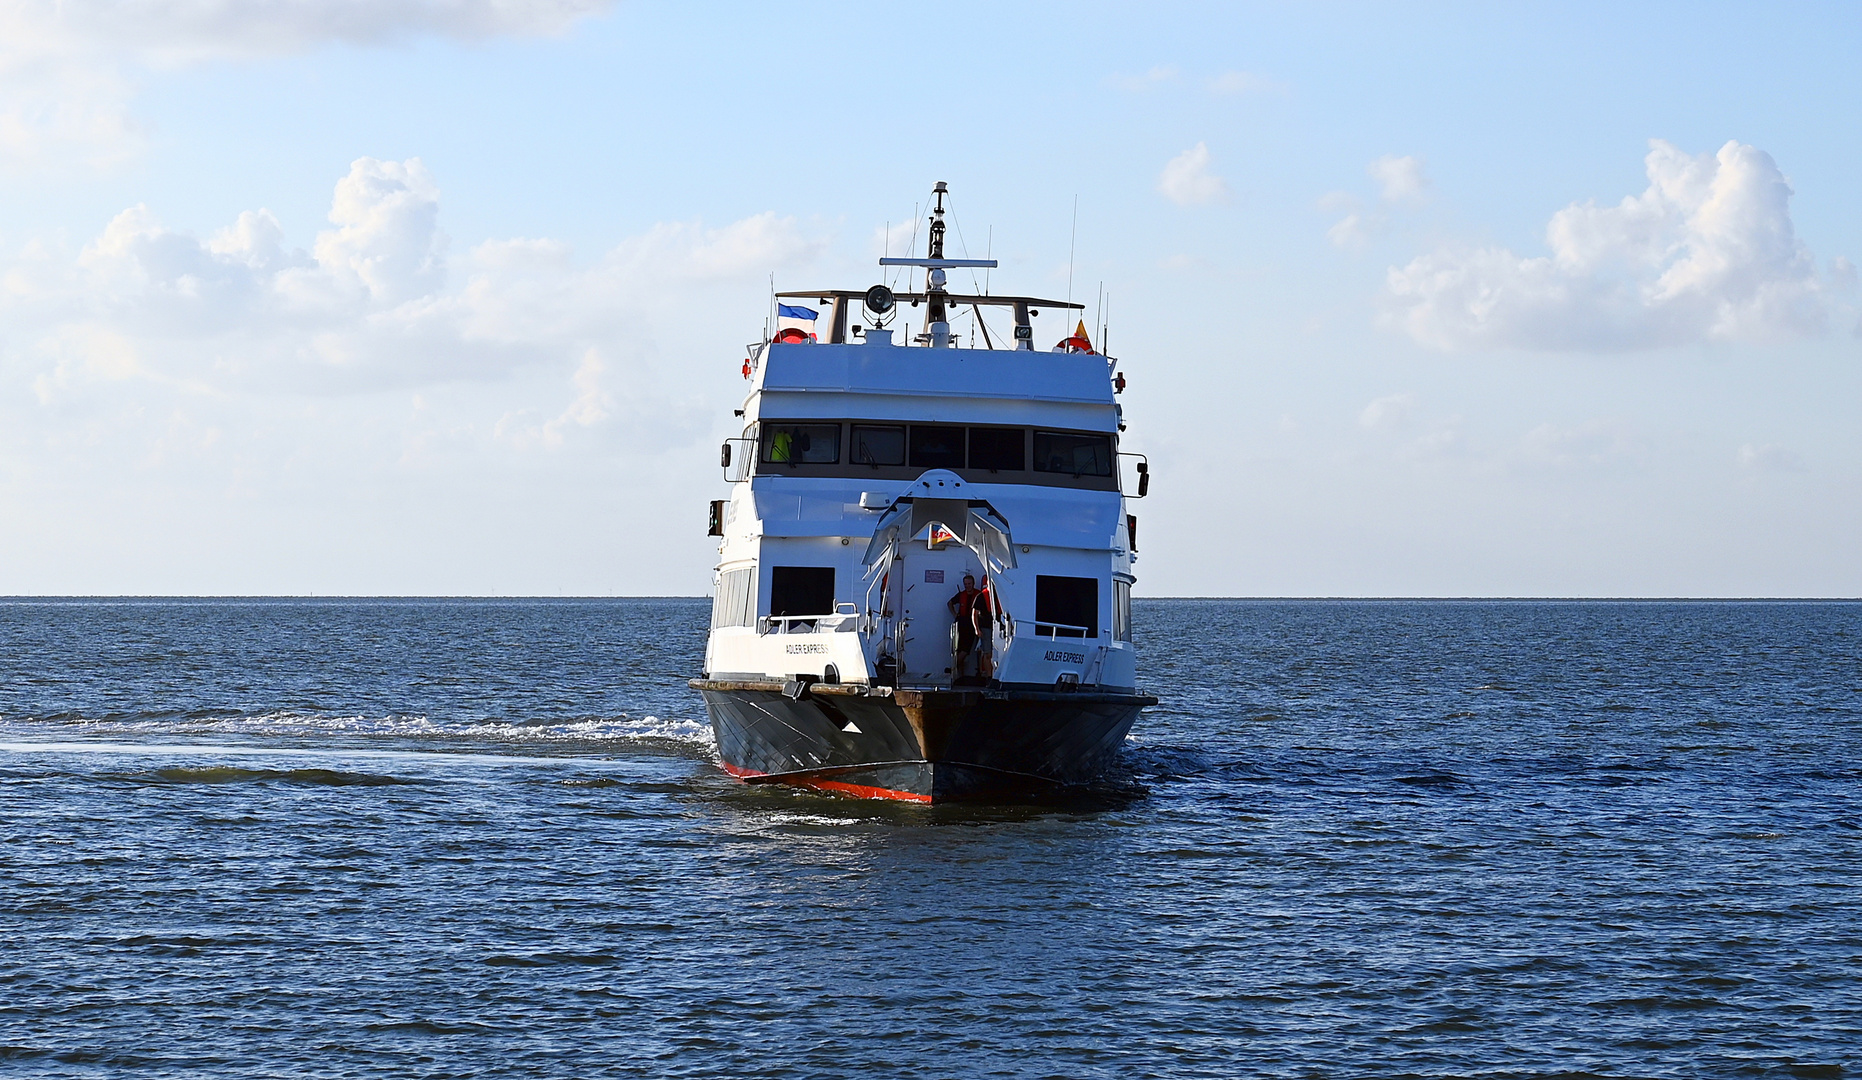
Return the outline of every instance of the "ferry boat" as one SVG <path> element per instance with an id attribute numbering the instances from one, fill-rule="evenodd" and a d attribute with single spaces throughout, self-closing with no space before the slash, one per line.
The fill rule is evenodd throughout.
<path id="1" fill-rule="evenodd" d="M 705 671 L 690 683 L 704 698 L 724 770 L 748 783 L 781 783 L 854 796 L 930 803 L 1040 799 L 1092 782 L 1109 769 L 1141 709 L 1157 700 L 1138 691 L 1130 608 L 1138 522 L 1126 503 L 1149 489 L 1149 461 L 1121 451 L 1123 374 L 1090 341 L 1078 302 L 954 291 L 950 271 L 994 268 L 995 260 L 945 257 L 945 182 L 934 187 L 926 255 L 880 259 L 912 289 L 808 290 L 776 293 L 777 317 L 745 359 L 741 435 L 725 441 L 719 455 L 731 497 L 710 503 L 710 532 L 719 542 Z M 1059 316 L 1065 338 L 1048 350 L 1035 349 L 1035 320 L 1044 311 Z M 990 329 L 985 310 L 1011 324 L 1000 338 Z M 967 341 L 951 324 L 969 314 Z"/>

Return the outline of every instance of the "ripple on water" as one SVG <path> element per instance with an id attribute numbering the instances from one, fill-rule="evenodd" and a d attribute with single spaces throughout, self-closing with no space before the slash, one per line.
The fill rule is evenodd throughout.
<path id="1" fill-rule="evenodd" d="M 353 786 L 387 786 L 426 783 L 431 781 L 403 777 L 318 768 L 272 769 L 229 766 L 162 767 L 144 775 L 156 781 L 169 784 L 228 784 L 272 782 L 340 787 Z"/>
<path id="2" fill-rule="evenodd" d="M 32 1075 L 830 1076 L 1847 1076 L 1862 1025 L 1862 962 L 1850 899 L 1861 884 L 1862 605 L 1140 602 L 1145 669 L 1165 703 L 1142 718 L 1107 789 L 1042 806 L 924 808 L 740 785 L 718 771 L 698 701 L 682 681 L 703 659 L 703 602 L 699 601 L 0 603 L 0 885 L 0 1068 Z"/>

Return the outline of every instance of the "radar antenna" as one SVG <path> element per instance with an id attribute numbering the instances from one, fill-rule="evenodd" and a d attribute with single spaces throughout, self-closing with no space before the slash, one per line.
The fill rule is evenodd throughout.
<path id="1" fill-rule="evenodd" d="M 948 185 L 941 180 L 934 185 L 935 202 L 928 235 L 928 257 L 881 257 L 881 266 L 912 266 L 927 269 L 925 297 L 927 308 L 924 330 L 915 340 L 927 342 L 934 347 L 948 347 L 951 341 L 947 314 L 950 302 L 946 286 L 948 267 L 995 268 L 998 264 L 994 259 L 951 259 L 944 256 L 944 243 L 946 231 L 944 197 L 948 192 Z M 912 297 L 915 307 L 918 298 Z"/>

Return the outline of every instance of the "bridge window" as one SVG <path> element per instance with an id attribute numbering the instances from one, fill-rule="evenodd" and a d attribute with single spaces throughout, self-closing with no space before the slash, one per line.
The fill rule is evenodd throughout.
<path id="1" fill-rule="evenodd" d="M 1025 467 L 1025 429 L 970 428 L 968 436 L 969 469 L 992 471 L 1022 471 Z"/>
<path id="2" fill-rule="evenodd" d="M 762 462 L 776 464 L 835 464 L 839 462 L 840 425 L 836 424 L 809 424 L 767 423 L 762 426 Z"/>
<path id="3" fill-rule="evenodd" d="M 1036 575 L 1036 631 L 1038 637 L 1098 637 L 1098 580 L 1093 578 Z"/>
<path id="4" fill-rule="evenodd" d="M 1131 618 L 1131 583 L 1115 579 L 1113 585 L 1114 600 L 1113 609 L 1113 635 L 1116 640 L 1128 642 L 1133 641 Z"/>
<path id="5" fill-rule="evenodd" d="M 872 466 L 903 466 L 906 462 L 906 435 L 904 426 L 879 426 L 854 424 L 851 428 L 851 463 Z"/>
<path id="6" fill-rule="evenodd" d="M 771 592 L 769 614 L 773 616 L 819 616 L 832 614 L 835 610 L 834 567 L 773 566 L 771 570 Z"/>
<path id="7" fill-rule="evenodd" d="M 964 467 L 965 455 L 965 428 L 953 427 L 912 425 L 910 433 L 910 466 L 914 468 L 935 468 L 960 469 Z"/>
<path id="8" fill-rule="evenodd" d="M 1111 436 L 1099 434 L 1074 434 L 1040 431 L 1034 432 L 1034 468 L 1038 471 L 1085 476 L 1110 477 L 1113 469 Z"/>
<path id="9" fill-rule="evenodd" d="M 755 598 L 753 568 L 724 571 L 720 576 L 714 601 L 712 627 L 751 626 L 754 622 L 754 602 Z"/>

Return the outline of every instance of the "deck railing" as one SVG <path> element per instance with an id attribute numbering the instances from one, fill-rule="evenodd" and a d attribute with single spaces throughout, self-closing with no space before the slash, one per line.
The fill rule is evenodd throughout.
<path id="1" fill-rule="evenodd" d="M 808 615 L 764 616 L 759 621 L 759 632 L 765 634 L 788 634 L 838 632 L 851 632 L 859 627 L 860 615 L 856 610 L 845 610 L 830 614 Z M 854 608 L 853 604 L 839 604 L 841 608 Z"/>

